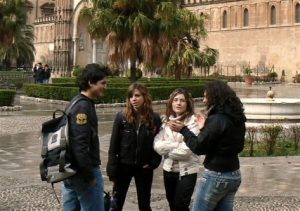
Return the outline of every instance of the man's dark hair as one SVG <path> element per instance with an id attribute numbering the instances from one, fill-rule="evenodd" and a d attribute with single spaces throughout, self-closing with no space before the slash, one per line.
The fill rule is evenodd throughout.
<path id="1" fill-rule="evenodd" d="M 89 89 L 90 88 L 89 83 L 95 84 L 99 81 L 103 80 L 104 78 L 108 76 L 108 67 L 101 65 L 93 63 L 86 65 L 79 79 L 79 87 L 80 91 L 85 91 Z"/>

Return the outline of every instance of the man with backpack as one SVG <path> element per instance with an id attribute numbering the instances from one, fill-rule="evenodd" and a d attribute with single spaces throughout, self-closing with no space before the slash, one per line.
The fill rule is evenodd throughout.
<path id="1" fill-rule="evenodd" d="M 76 175 L 63 181 L 63 206 L 66 211 L 74 210 L 89 211 L 104 211 L 103 190 L 103 178 L 99 167 L 100 165 L 100 155 L 98 133 L 98 122 L 96 114 L 94 99 L 103 95 L 106 88 L 106 82 L 107 73 L 106 68 L 96 64 L 88 64 L 85 68 L 79 81 L 79 87 L 81 92 L 78 96 L 74 97 L 70 104 L 71 106 L 73 101 L 77 101 L 70 110 L 69 117 L 70 162 L 72 167 L 77 171 Z"/>

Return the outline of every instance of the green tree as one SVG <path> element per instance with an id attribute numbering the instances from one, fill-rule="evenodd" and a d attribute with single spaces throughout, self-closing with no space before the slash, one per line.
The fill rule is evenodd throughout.
<path id="1" fill-rule="evenodd" d="M 136 73 L 137 65 L 142 63 L 147 67 L 154 69 L 161 68 L 171 69 L 175 71 L 176 79 L 180 79 L 181 75 L 192 63 L 192 61 L 197 60 L 200 56 L 198 40 L 206 35 L 206 31 L 204 25 L 205 16 L 199 18 L 192 12 L 186 9 L 179 7 L 177 1 L 159 0 L 93 0 L 93 7 L 84 9 L 82 14 L 90 16 L 92 20 L 89 25 L 89 33 L 94 37 L 105 39 L 108 43 L 109 49 L 108 56 L 110 63 L 119 66 L 130 61 L 131 66 L 130 68 L 132 79 L 136 81 Z"/>
<path id="2" fill-rule="evenodd" d="M 34 56 L 35 50 L 33 42 L 34 42 L 34 38 L 33 27 L 26 25 L 27 15 L 24 9 L 25 3 L 26 5 L 26 0 L 13 0 L 5 1 L 2 0 L 0 7 L 0 60 L 1 60 L 8 64 L 14 59 L 17 61 L 21 61 L 25 62 L 30 63 L 34 60 Z"/>
<path id="3" fill-rule="evenodd" d="M 199 63 L 195 64 L 199 67 L 200 67 L 204 69 L 205 76 L 211 75 L 210 74 L 210 67 L 216 64 L 217 58 L 219 54 L 218 50 L 212 48 L 206 47 L 200 54 L 200 59 Z"/>

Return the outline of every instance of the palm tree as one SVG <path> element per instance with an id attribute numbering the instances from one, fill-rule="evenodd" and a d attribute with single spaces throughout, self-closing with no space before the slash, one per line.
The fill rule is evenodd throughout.
<path id="1" fill-rule="evenodd" d="M 34 59 L 35 48 L 33 42 L 34 44 L 34 38 L 33 27 L 28 25 L 25 25 L 19 29 L 18 33 L 15 34 L 13 38 L 13 42 L 10 44 L 9 48 L 1 48 L 0 50 L 0 54 L 5 63 L 9 66 L 12 59 L 16 59 L 18 64 L 19 63 L 26 64 L 31 63 Z"/>
<path id="2" fill-rule="evenodd" d="M 89 25 L 89 31 L 92 37 L 98 37 L 107 40 L 109 48 L 108 54 L 109 62 L 117 66 L 126 63 L 130 60 L 130 67 L 132 79 L 136 79 L 135 74 L 137 65 L 142 63 L 146 66 L 154 69 L 167 67 L 171 68 L 175 68 L 176 78 L 180 79 L 182 69 L 190 65 L 193 56 L 198 49 L 198 40 L 206 35 L 206 31 L 204 27 L 204 17 L 198 18 L 195 14 L 188 10 L 178 7 L 177 1 L 141 0 L 93 0 L 93 7 L 84 9 L 82 14 L 90 16 L 92 20 Z M 182 55 L 186 57 L 182 59 Z"/>
<path id="3" fill-rule="evenodd" d="M 216 64 L 217 58 L 219 54 L 218 50 L 211 48 L 210 49 L 207 45 L 201 53 L 200 56 L 200 60 L 197 64 L 198 67 L 204 68 L 204 72 L 205 76 L 208 75 L 210 75 L 210 67 Z"/>
<path id="4" fill-rule="evenodd" d="M 27 15 L 24 9 L 25 3 L 26 5 L 26 0 L 13 0 L 5 1 L 5 0 L 1 2 L 0 17 L 0 60 L 3 60 L 5 63 L 10 64 L 11 60 L 22 60 L 25 62 L 31 63 L 34 59 L 35 48 L 33 44 L 34 38 L 33 27 L 26 25 Z"/>

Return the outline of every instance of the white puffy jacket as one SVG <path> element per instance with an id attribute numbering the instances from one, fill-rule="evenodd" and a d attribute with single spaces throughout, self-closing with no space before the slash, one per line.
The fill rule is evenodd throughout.
<path id="1" fill-rule="evenodd" d="M 180 176 L 190 175 L 191 174 L 198 173 L 200 166 L 200 157 L 195 154 L 188 148 L 183 140 L 185 138 L 181 134 L 176 132 L 172 131 L 165 121 L 164 121 L 161 127 L 160 131 L 155 138 L 154 143 L 154 148 L 156 152 L 164 157 L 163 166 L 164 171 L 172 172 L 173 160 L 179 161 Z M 200 131 L 197 121 L 196 117 L 193 115 L 186 119 L 183 123 L 196 135 L 198 135 Z"/>

